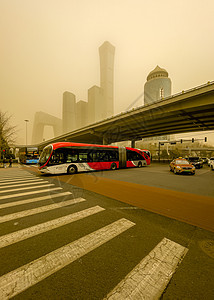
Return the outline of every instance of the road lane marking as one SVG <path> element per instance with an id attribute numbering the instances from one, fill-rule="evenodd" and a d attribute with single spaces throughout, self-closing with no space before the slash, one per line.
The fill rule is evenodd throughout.
<path id="1" fill-rule="evenodd" d="M 48 192 L 63 189 L 60 187 L 55 187 L 57 188 L 41 189 L 36 191 L 32 191 L 21 193 L 14 194 L 8 195 L 0 196 L 0 200 L 5 199 L 13 198 L 18 197 L 29 195 L 40 193 Z M 43 185 L 42 187 L 44 187 Z"/>
<path id="2" fill-rule="evenodd" d="M 197 173 L 197 176 L 200 176 L 210 172 L 210 170 L 204 170 L 199 173 Z"/>
<path id="3" fill-rule="evenodd" d="M 14 184 L 11 185 L 10 183 L 10 185 L 0 186 L 0 189 L 3 189 L 12 187 L 23 186 L 33 185 L 47 183 L 49 182 L 47 181 L 40 182 L 44 179 L 34 179 L 36 180 L 31 180 L 33 181 L 29 182 L 28 181 L 24 183 Z"/>
<path id="4" fill-rule="evenodd" d="M 46 182 L 41 183 L 43 182 L 39 183 L 36 184 L 38 184 L 37 186 L 29 187 L 24 188 L 23 186 L 23 188 L 11 189 L 0 191 L 0 193 L 4 193 L 13 192 L 21 190 L 21 191 L 23 190 L 32 189 L 51 186 L 55 185 L 53 184 L 46 184 Z"/>
<path id="5" fill-rule="evenodd" d="M 35 178 L 24 179 L 12 180 L 14 179 L 10 180 L 1 182 L 0 180 L 0 186 L 4 186 L 9 184 L 12 185 L 16 184 L 17 183 L 22 183 L 29 182 L 40 181 L 44 180 L 44 179 L 33 177 Z"/>
<path id="6" fill-rule="evenodd" d="M 187 253 L 188 249 L 166 238 L 165 238 L 126 276 L 108 295 L 104 300 L 110 300 L 141 299 L 149 299 L 147 300 L 159 299 L 165 288 L 170 280 L 178 265 L 182 260 Z"/>
<path id="7" fill-rule="evenodd" d="M 32 286 L 48 277 L 64 267 L 70 264 L 74 261 L 107 242 L 119 235 L 130 228 L 136 224 L 126 219 L 121 219 L 117 221 L 81 238 L 62 247 L 23 266 L 4 275 L 0 279 L 0 287 L 1 285 L 0 298 L 2 300 L 9 299 L 22 292 Z"/>
<path id="8" fill-rule="evenodd" d="M 99 206 L 96 206 L 62 217 L 43 223 L 34 226 L 8 234 L 0 237 L 0 248 L 6 247 L 7 246 L 18 242 L 29 238 L 40 234 L 71 223 L 76 221 L 87 217 L 105 210 L 105 209 Z"/>
<path id="9" fill-rule="evenodd" d="M 0 183 L 2 182 L 9 181 L 18 180 L 29 179 L 37 177 L 34 175 L 27 175 L 29 176 L 25 175 L 27 176 L 20 176 L 16 177 L 18 176 L 14 177 L 11 176 L 7 177 L 0 177 Z"/>
<path id="10" fill-rule="evenodd" d="M 73 193 L 69 192 L 62 192 L 64 193 L 60 193 L 49 195 L 33 198 L 13 202 L 3 203 L 5 204 L 0 204 L 0 209 L 7 208 L 9 207 L 21 205 L 31 203 L 37 202 L 50 199 L 57 198 L 55 197 L 60 197 L 70 195 Z"/>
<path id="11" fill-rule="evenodd" d="M 83 198 L 77 198 L 69 200 L 68 200 L 61 202 L 40 207 L 28 210 L 26 210 L 18 212 L 11 214 L 5 215 L 0 217 L 0 223 L 1 223 L 25 217 L 32 215 L 37 214 L 55 209 L 71 205 L 77 203 L 81 203 L 79 202 L 87 201 Z"/>
<path id="12" fill-rule="evenodd" d="M 6 177 L 13 176 L 11 177 L 21 176 L 25 176 L 30 175 L 28 176 L 33 176 L 35 175 L 25 171 L 19 171 L 17 169 L 15 173 L 14 174 L 13 170 L 5 170 L 4 174 L 0 174 L 0 177 Z"/>

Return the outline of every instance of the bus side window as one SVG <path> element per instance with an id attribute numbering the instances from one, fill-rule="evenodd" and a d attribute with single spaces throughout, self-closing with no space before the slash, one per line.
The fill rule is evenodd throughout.
<path id="1" fill-rule="evenodd" d="M 144 155 L 147 160 L 149 157 L 144 151 Z"/>
<path id="2" fill-rule="evenodd" d="M 98 162 L 99 160 L 99 152 L 98 151 L 94 151 L 92 155 L 93 161 L 94 162 Z"/>
<path id="3" fill-rule="evenodd" d="M 53 157 L 52 155 L 53 160 L 52 163 L 55 164 L 60 164 L 64 163 L 64 152 L 62 152 L 57 149 L 58 150 L 55 150 Z"/>
<path id="4" fill-rule="evenodd" d="M 94 161 L 93 160 L 92 153 L 88 153 L 87 161 L 90 162 Z"/>
<path id="5" fill-rule="evenodd" d="M 118 161 L 118 151 L 108 151 L 109 157 L 109 161 Z"/>
<path id="6" fill-rule="evenodd" d="M 129 161 L 144 160 L 146 159 L 141 155 L 138 153 L 137 152 L 128 150 L 127 153 L 127 160 Z"/>
<path id="7" fill-rule="evenodd" d="M 105 162 L 109 161 L 109 159 L 108 152 L 104 150 L 105 151 L 100 151 L 99 156 L 99 161 L 101 162 Z"/>
<path id="8" fill-rule="evenodd" d="M 76 152 L 76 154 L 74 153 L 75 154 L 68 153 L 67 157 L 66 162 L 77 162 L 78 160 L 78 156 Z"/>
<path id="9" fill-rule="evenodd" d="M 79 161 L 82 162 L 87 162 L 88 158 L 87 159 L 87 155 L 88 157 L 87 152 L 79 152 Z"/>

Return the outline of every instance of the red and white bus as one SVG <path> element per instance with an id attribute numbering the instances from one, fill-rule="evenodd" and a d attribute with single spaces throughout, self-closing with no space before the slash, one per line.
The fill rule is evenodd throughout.
<path id="1" fill-rule="evenodd" d="M 145 166 L 150 164 L 150 154 L 148 150 L 142 150 L 133 148 L 125 147 L 121 147 L 106 145 L 84 144 L 68 142 L 61 142 L 55 143 L 49 145 L 44 148 L 40 156 L 39 163 L 39 169 L 42 173 L 53 174 L 61 174 L 65 173 L 72 174 L 85 171 L 105 170 L 110 169 L 114 170 L 119 168 L 134 167 L 140 167 Z"/>

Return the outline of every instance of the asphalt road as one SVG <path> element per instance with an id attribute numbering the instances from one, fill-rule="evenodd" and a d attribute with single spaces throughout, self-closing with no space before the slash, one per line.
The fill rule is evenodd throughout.
<path id="1" fill-rule="evenodd" d="M 160 299 L 213 299 L 214 284 L 212 280 L 214 265 L 214 233 L 210 230 L 205 230 L 198 226 L 179 221 L 172 217 L 167 217 L 142 208 L 138 205 L 144 198 L 151 197 L 151 191 L 163 199 L 176 196 L 178 200 L 190 195 L 197 201 L 204 199 L 212 201 L 212 189 L 211 184 L 214 173 L 205 168 L 197 171 L 195 176 L 182 176 L 171 173 L 163 166 L 154 166 L 148 168 L 121 170 L 110 172 L 100 172 L 85 174 L 54 176 L 42 176 L 37 173 L 34 167 L 22 169 L 16 168 L 9 170 L 0 169 L 0 207 L 1 217 L 0 230 L 1 234 L 0 265 L 1 278 L 0 285 L 5 287 L 2 299 L 8 299 L 14 296 L 15 299 L 105 299 L 114 299 L 110 293 L 122 280 L 125 287 L 124 279 L 134 269 L 135 276 L 140 277 L 139 263 L 147 258 L 146 265 L 149 269 L 145 269 L 147 280 L 146 284 L 141 278 L 141 284 L 147 286 L 147 294 L 154 291 L 155 287 L 161 291 Z M 170 258 L 168 274 L 162 265 L 170 255 L 154 262 L 155 257 L 166 253 L 166 238 L 169 249 L 171 245 L 178 250 L 185 249 L 174 269 L 170 269 L 178 254 Z M 60 219 L 72 215 L 72 219 L 76 213 L 75 220 L 60 224 Z M 162 251 L 152 253 L 163 240 Z M 126 299 L 114 291 L 117 299 Z M 199 182 L 207 182 L 206 187 L 199 186 Z M 46 223 L 43 229 L 34 226 Z M 205 202 L 205 206 L 209 204 L 213 207 L 211 202 Z M 195 189 L 191 186 L 195 179 Z M 82 211 L 87 215 L 82 217 Z M 171 256 L 175 250 L 170 250 Z M 158 288 L 161 281 L 162 287 Z M 26 178 L 31 174 L 32 178 Z M 182 182 L 181 186 L 176 182 Z M 49 228 L 48 222 L 52 222 Z M 153 276 L 152 270 L 156 270 Z M 72 193 L 66 195 L 61 193 Z M 136 277 L 132 281 L 136 282 Z"/>

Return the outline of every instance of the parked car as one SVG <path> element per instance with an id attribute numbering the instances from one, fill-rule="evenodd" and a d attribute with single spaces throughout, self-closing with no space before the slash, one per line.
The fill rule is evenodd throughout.
<path id="1" fill-rule="evenodd" d="M 191 164 L 185 159 L 181 157 L 175 159 L 171 162 L 170 163 L 170 171 L 174 172 L 175 174 L 188 173 L 194 175 L 195 173 L 195 166 Z"/>
<path id="2" fill-rule="evenodd" d="M 211 161 L 214 161 L 214 157 L 212 157 L 208 159 L 208 166 L 211 166 Z"/>
<path id="3" fill-rule="evenodd" d="M 208 162 L 208 158 L 206 157 L 202 157 L 203 164 L 206 164 Z"/>
<path id="4" fill-rule="evenodd" d="M 214 160 L 211 160 L 210 163 L 211 170 L 214 171 Z"/>
<path id="5" fill-rule="evenodd" d="M 203 162 L 201 158 L 199 157 L 188 157 L 188 159 L 189 163 L 190 163 L 195 166 L 195 168 L 199 169 L 203 167 Z"/>

